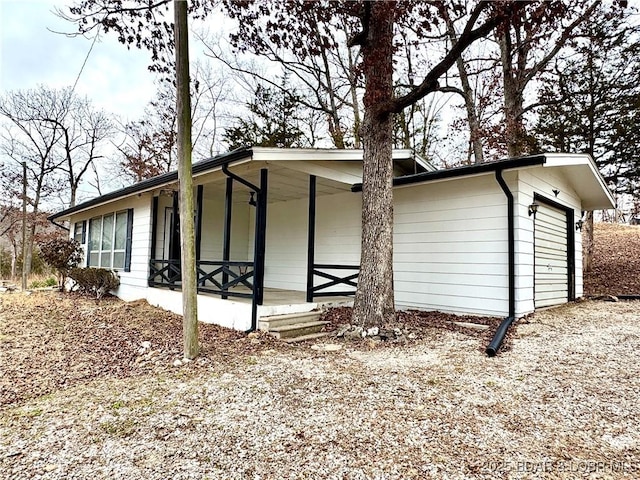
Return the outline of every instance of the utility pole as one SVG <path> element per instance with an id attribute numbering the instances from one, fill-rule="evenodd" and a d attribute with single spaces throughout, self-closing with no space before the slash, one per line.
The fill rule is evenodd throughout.
<path id="1" fill-rule="evenodd" d="M 23 293 L 27 288 L 27 273 L 26 256 L 27 234 L 26 222 L 27 218 L 27 173 L 26 162 L 22 162 L 23 175 L 22 182 L 23 186 L 22 197 L 22 281 L 21 286 Z"/>
<path id="2" fill-rule="evenodd" d="M 176 81 L 177 95 L 176 109 L 177 113 L 177 134 L 180 226 L 183 315 L 183 331 L 184 357 L 191 360 L 199 355 L 197 306 L 197 279 L 195 255 L 194 210 L 192 167 L 190 83 L 189 72 L 188 32 L 187 21 L 187 0 L 174 0 L 175 28 Z"/>

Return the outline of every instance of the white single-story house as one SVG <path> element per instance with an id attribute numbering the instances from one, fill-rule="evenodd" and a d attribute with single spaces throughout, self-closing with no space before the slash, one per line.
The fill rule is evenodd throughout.
<path id="1" fill-rule="evenodd" d="M 589 155 L 544 154 L 436 171 L 407 150 L 394 151 L 396 177 L 394 181 L 394 284 L 397 307 L 517 318 L 542 307 L 564 303 L 582 295 L 581 223 L 582 211 L 612 208 L 615 202 Z M 245 148 L 193 164 L 198 282 L 199 320 L 242 330 L 256 329 L 262 318 L 315 310 L 324 302 L 347 301 L 355 290 L 360 260 L 362 150 Z M 166 173 L 51 215 L 51 221 L 69 221 L 72 236 L 84 245 L 86 265 L 116 269 L 121 283 L 115 294 L 125 300 L 146 299 L 151 303 L 181 314 L 179 219 L 177 212 L 177 172 Z"/>

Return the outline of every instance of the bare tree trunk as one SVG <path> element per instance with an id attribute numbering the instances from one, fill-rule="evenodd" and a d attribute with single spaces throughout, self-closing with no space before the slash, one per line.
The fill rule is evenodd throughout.
<path id="1" fill-rule="evenodd" d="M 470 84 L 464 58 L 461 54 L 456 61 L 456 65 L 459 73 L 465 105 L 470 131 L 470 142 L 474 157 L 474 163 L 484 163 L 482 139 L 480 131 L 480 123 L 477 114 L 473 90 Z M 454 25 L 450 18 L 446 9 L 443 9 L 449 37 L 453 45 L 458 40 Z"/>
<path id="2" fill-rule="evenodd" d="M 186 0 L 174 0 L 175 21 L 176 67 L 177 101 L 176 105 L 178 138 L 177 136 L 178 156 L 179 196 L 181 251 L 182 291 L 183 307 L 183 330 L 184 358 L 194 359 L 199 353 L 197 306 L 197 280 L 195 256 L 194 209 L 191 151 L 191 118 L 189 76 L 188 32 L 187 23 L 187 5 Z"/>
<path id="3" fill-rule="evenodd" d="M 516 157 L 522 155 L 523 151 L 523 143 L 522 138 L 524 134 L 524 127 L 522 123 L 523 100 L 514 69 L 511 51 L 512 46 L 508 30 L 500 34 L 499 42 L 501 53 L 504 95 L 504 105 L 505 115 L 507 152 L 509 157 Z"/>
<path id="4" fill-rule="evenodd" d="M 11 278 L 14 282 L 15 281 L 17 277 L 17 263 L 18 253 L 17 244 L 13 244 L 12 247 L 11 269 Z"/>
<path id="5" fill-rule="evenodd" d="M 26 252 L 27 238 L 27 171 L 26 162 L 22 162 L 22 184 L 23 188 L 22 193 L 22 248 L 23 258 L 22 279 L 21 286 L 23 291 L 25 291 L 27 287 L 27 280 L 28 272 L 27 265 L 31 266 L 30 257 L 28 263 L 26 262 L 27 256 Z"/>
<path id="6" fill-rule="evenodd" d="M 593 265 L 594 235 L 594 225 L 593 210 L 586 213 L 585 221 L 583 225 L 582 236 L 583 262 L 583 274 L 591 272 Z"/>
<path id="7" fill-rule="evenodd" d="M 381 111 L 381 105 L 392 98 L 392 66 L 394 7 L 393 2 L 373 2 L 366 5 L 370 12 L 365 26 L 362 52 L 366 85 L 364 100 L 363 140 L 364 154 L 363 169 L 361 267 L 354 304 L 352 322 L 357 325 L 375 325 L 380 326 L 395 319 L 393 283 L 393 201 L 392 180 L 393 176 L 392 151 L 392 115 L 386 111 Z"/>

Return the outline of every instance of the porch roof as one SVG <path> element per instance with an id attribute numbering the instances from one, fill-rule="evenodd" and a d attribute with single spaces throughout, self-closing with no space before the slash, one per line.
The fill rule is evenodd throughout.
<path id="1" fill-rule="evenodd" d="M 363 155 L 363 150 L 313 149 L 293 149 L 254 147 L 246 147 L 193 163 L 192 172 L 195 184 L 201 184 L 225 178 L 220 172 L 223 165 L 236 165 L 252 163 L 241 169 L 250 175 L 249 179 L 257 181 L 257 172 L 261 166 L 268 165 L 276 172 L 285 169 L 294 172 L 285 176 L 279 182 L 275 178 L 269 182 L 272 187 L 286 188 L 288 193 L 279 197 L 270 194 L 271 200 L 282 200 L 299 197 L 308 191 L 306 185 L 303 191 L 298 187 L 302 176 L 315 175 L 320 179 L 326 179 L 319 184 L 319 193 L 331 193 L 335 190 L 349 191 L 353 184 L 361 181 L 361 163 Z M 172 171 L 92 199 L 56 213 L 47 218 L 51 221 L 116 201 L 130 196 L 155 190 L 178 182 L 177 171 Z M 393 150 L 394 163 L 402 164 L 405 170 L 410 162 L 414 162 L 422 170 L 434 170 L 431 165 L 413 154 L 412 150 Z"/>

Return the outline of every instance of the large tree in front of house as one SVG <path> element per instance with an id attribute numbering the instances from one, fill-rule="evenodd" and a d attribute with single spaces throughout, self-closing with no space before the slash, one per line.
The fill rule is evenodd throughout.
<path id="1" fill-rule="evenodd" d="M 251 50 L 256 43 L 268 39 L 285 54 L 294 51 L 298 58 L 312 57 L 348 42 L 349 47 L 361 49 L 361 63 L 353 66 L 357 73 L 364 76 L 364 117 L 360 132 L 364 149 L 361 266 L 353 313 L 353 322 L 362 325 L 381 325 L 394 319 L 393 274 L 393 209 L 392 176 L 393 116 L 438 89 L 440 79 L 455 63 L 465 49 L 479 39 L 484 37 L 530 2 L 451 1 L 446 5 L 456 19 L 459 33 L 455 42 L 440 45 L 416 82 L 400 96 L 394 96 L 394 72 L 395 34 L 400 30 L 409 30 L 418 41 L 434 37 L 433 32 L 438 29 L 447 30 L 438 2 L 406 2 L 328 1 L 312 2 L 280 0 L 254 2 L 225 0 L 223 4 L 226 14 L 238 22 L 238 30 L 231 35 L 232 44 L 241 51 Z M 147 47 L 153 52 L 155 61 L 162 56 L 163 46 L 159 44 L 160 32 L 169 31 L 168 25 L 153 13 L 153 8 L 166 2 L 134 2 L 126 8 L 103 0 L 85 0 L 71 10 L 83 33 L 97 27 L 116 32 L 123 43 Z M 203 18 L 211 9 L 212 3 L 197 1 L 190 5 L 192 16 Z M 336 21 L 349 38 L 334 35 Z"/>
<path id="2" fill-rule="evenodd" d="M 228 0 L 224 2 L 228 15 L 238 20 L 239 30 L 232 37 L 232 43 L 240 50 L 246 49 L 246 45 L 267 38 L 284 49 L 296 50 L 310 56 L 315 55 L 319 47 L 338 47 L 338 40 L 330 35 L 331 28 L 318 29 L 315 22 L 323 22 L 328 26 L 338 16 L 351 18 L 352 35 L 348 40 L 350 48 L 361 48 L 361 63 L 358 67 L 364 77 L 364 116 L 361 132 L 364 150 L 363 169 L 361 263 L 352 321 L 359 325 L 381 325 L 393 321 L 395 314 L 393 288 L 393 203 L 392 178 L 393 116 L 438 89 L 438 79 L 446 73 L 470 44 L 487 35 L 507 18 L 524 6 L 527 2 L 450 2 L 447 7 L 459 13 L 457 17 L 462 24 L 457 40 L 429 64 L 420 80 L 402 96 L 394 96 L 394 71 L 395 35 L 398 29 L 412 29 L 417 38 L 425 38 L 439 28 L 445 28 L 439 5 L 423 2 L 291 2 L 285 0 L 269 2 L 237 2 Z M 306 33 L 319 30 L 326 33 L 312 38 Z M 324 13 L 319 18 L 316 8 Z"/>

